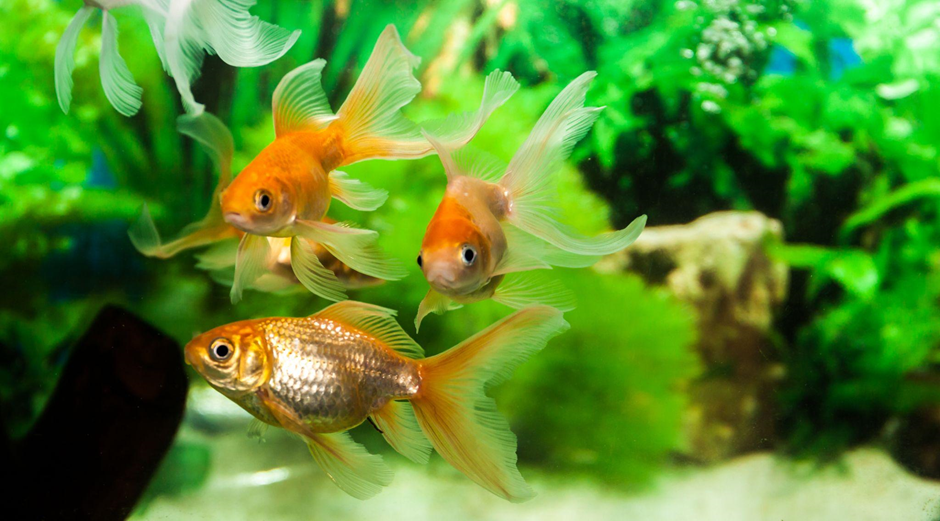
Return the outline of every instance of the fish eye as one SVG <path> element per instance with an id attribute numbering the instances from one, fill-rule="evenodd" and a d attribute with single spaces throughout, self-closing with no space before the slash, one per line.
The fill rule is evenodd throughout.
<path id="1" fill-rule="evenodd" d="M 423 264 L 422 255 L 420 252 L 419 255 L 417 257 L 417 264 L 419 267 L 423 267 Z"/>
<path id="2" fill-rule="evenodd" d="M 254 203 L 257 209 L 262 212 L 266 212 L 270 210 L 272 206 L 273 200 L 271 196 L 270 192 L 264 189 L 260 189 L 255 192 L 254 197 Z"/>
<path id="3" fill-rule="evenodd" d="M 230 358 L 234 351 L 230 341 L 224 338 L 215 339 L 210 346 L 209 351 L 210 357 L 215 361 L 222 362 Z"/>
<path id="4" fill-rule="evenodd" d="M 461 258 L 465 266 L 471 266 L 475 261 L 477 257 L 477 253 L 474 247 L 470 245 L 465 245 L 462 247 Z"/>

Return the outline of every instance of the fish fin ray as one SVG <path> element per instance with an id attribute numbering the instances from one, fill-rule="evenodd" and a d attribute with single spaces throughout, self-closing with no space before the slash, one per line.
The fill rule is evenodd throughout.
<path id="1" fill-rule="evenodd" d="M 231 181 L 232 173 L 231 166 L 234 153 L 234 143 L 231 133 L 225 124 L 217 117 L 206 112 L 196 116 L 187 114 L 180 116 L 177 120 L 177 130 L 182 134 L 191 138 L 201 145 L 219 171 L 219 179 L 212 198 L 213 208 L 218 208 L 217 202 L 221 193 Z"/>
<path id="2" fill-rule="evenodd" d="M 142 103 L 141 97 L 143 89 L 136 84 L 133 77 L 124 60 L 120 55 L 118 49 L 118 33 L 115 18 L 105 9 L 102 16 L 101 50 L 99 60 L 99 69 L 103 89 L 108 100 L 117 111 L 125 116 L 132 116 L 137 113 Z"/>
<path id="3" fill-rule="evenodd" d="M 267 269 L 268 257 L 271 251 L 270 245 L 266 237 L 245 233 L 239 244 L 236 257 L 234 278 L 230 295 L 233 305 L 241 300 L 243 291 L 259 278 Z"/>
<path id="4" fill-rule="evenodd" d="M 424 351 L 401 327 L 395 318 L 397 314 L 395 310 L 390 309 L 371 304 L 353 301 L 343 301 L 332 305 L 315 314 L 319 318 L 329 319 L 361 330 L 369 334 L 404 356 L 411 358 L 424 358 Z"/>
<path id="5" fill-rule="evenodd" d="M 550 203 L 553 197 L 555 174 L 574 146 L 590 129 L 603 107 L 584 107 L 587 90 L 596 73 L 592 71 L 583 74 L 570 83 L 549 105 L 526 140 L 514 156 L 499 184 L 507 190 L 511 201 L 511 210 L 507 216 L 508 221 L 523 230 L 550 243 L 560 249 L 577 255 L 598 256 L 613 253 L 629 246 L 639 235 L 645 225 L 646 217 L 641 216 L 625 229 L 588 237 L 557 221 Z"/>
<path id="6" fill-rule="evenodd" d="M 296 221 L 297 234 L 323 246 L 342 262 L 352 269 L 363 274 L 387 280 L 397 280 L 408 274 L 400 264 L 387 258 L 377 245 L 378 232 L 318 221 Z"/>
<path id="7" fill-rule="evenodd" d="M 150 213 L 148 205 L 144 203 L 139 218 L 128 228 L 128 235 L 134 247 L 145 256 L 159 258 L 169 258 L 184 250 L 207 245 L 234 236 L 234 230 L 224 222 L 207 218 L 184 227 L 177 238 L 167 243 L 163 243 Z"/>
<path id="8" fill-rule="evenodd" d="M 582 255 L 569 252 L 511 225 L 506 224 L 502 227 L 507 241 L 507 247 L 506 252 L 495 268 L 493 275 L 497 275 L 539 269 L 549 269 L 553 266 L 576 268 L 588 267 L 600 260 L 600 256 Z"/>
<path id="9" fill-rule="evenodd" d="M 419 464 L 427 464 L 432 448 L 430 442 L 420 429 L 411 404 L 405 401 L 395 401 L 391 400 L 380 409 L 372 413 L 371 417 L 376 426 L 382 433 L 387 442 L 398 452 L 407 458 Z"/>
<path id="10" fill-rule="evenodd" d="M 295 237 L 291 241 L 290 249 L 291 253 L 291 265 L 293 272 L 303 286 L 309 291 L 325 299 L 333 301 L 341 301 L 347 298 L 344 286 L 338 279 L 334 272 L 324 267 L 310 244 Z"/>
<path id="11" fill-rule="evenodd" d="M 420 326 L 426 316 L 432 313 L 441 315 L 447 311 L 461 308 L 462 305 L 437 292 L 430 288 L 428 292 L 419 305 L 418 311 L 415 320 L 415 329 L 417 333 L 420 329 Z"/>
<path id="12" fill-rule="evenodd" d="M 264 436 L 269 426 L 268 424 L 261 421 L 254 417 L 249 424 L 246 434 L 248 438 L 260 441 L 264 441 Z"/>
<path id="13" fill-rule="evenodd" d="M 304 436 L 309 450 L 313 458 L 339 488 L 357 499 L 367 499 L 376 495 L 392 481 L 393 473 L 387 466 L 380 455 L 370 454 L 364 446 L 354 441 L 347 431 L 342 433 L 318 434 L 309 433 Z"/>
<path id="14" fill-rule="evenodd" d="M 65 30 L 56 48 L 54 71 L 55 71 L 55 83 L 57 99 L 61 109 L 65 114 L 69 113 L 72 96 L 73 80 L 72 76 L 75 66 L 74 56 L 80 32 L 89 19 L 94 14 L 95 8 L 84 6 L 77 11 Z"/>
<path id="15" fill-rule="evenodd" d="M 329 173 L 329 182 L 330 190 L 333 196 L 351 208 L 361 211 L 374 211 L 383 205 L 388 197 L 388 191 L 381 189 L 377 189 L 361 181 L 350 177 L 344 172 L 335 170 Z"/>
<path id="16" fill-rule="evenodd" d="M 234 267 L 239 241 L 233 240 L 224 240 L 216 243 L 195 255 L 197 262 L 196 267 L 208 271 L 217 271 Z"/>
<path id="17" fill-rule="evenodd" d="M 227 64 L 237 67 L 252 67 L 264 65 L 282 56 L 293 46 L 300 34 L 300 30 L 292 32 L 284 28 L 261 21 L 258 17 L 249 14 L 249 9 L 255 2 L 251 0 L 181 0 L 171 2 L 164 31 L 164 53 L 168 70 L 173 77 L 187 113 L 197 115 L 204 110 L 204 106 L 194 99 L 191 86 L 198 76 L 206 52 L 217 54 Z"/>
<path id="18" fill-rule="evenodd" d="M 515 309 L 521 309 L 531 305 L 547 305 L 562 311 L 570 311 L 576 308 L 576 299 L 573 293 L 561 283 L 548 277 L 542 272 L 525 272 L 514 274 L 504 279 L 496 289 L 492 297 L 495 301 Z"/>
<path id="19" fill-rule="evenodd" d="M 418 126 L 403 116 L 400 109 L 409 103 L 421 90 L 420 82 L 414 77 L 413 71 L 421 60 L 405 48 L 395 27 L 389 24 L 381 34 L 360 76 L 337 114 L 338 119 L 334 124 L 340 127 L 346 153 L 340 164 L 345 165 L 372 158 L 399 158 L 420 157 L 427 154 L 427 144 L 421 137 Z"/>
<path id="20" fill-rule="evenodd" d="M 511 73 L 496 69 L 485 78 L 484 91 L 479 108 L 475 111 L 449 114 L 446 118 L 422 122 L 420 126 L 424 132 L 433 136 L 436 141 L 451 150 L 456 150 L 467 144 L 479 131 L 495 110 L 501 106 L 519 89 L 520 85 L 513 77 Z"/>
<path id="21" fill-rule="evenodd" d="M 507 379 L 515 368 L 535 352 L 543 348 L 550 338 L 568 328 L 559 310 L 545 306 L 535 306 L 515 313 L 445 352 L 422 361 L 423 377 L 420 390 L 412 401 L 418 422 L 434 448 L 444 459 L 472 480 L 493 493 L 512 502 L 520 502 L 530 499 L 536 495 L 517 470 L 516 439 L 507 422 L 498 412 L 494 400 L 485 394 L 485 390 Z"/>
<path id="22" fill-rule="evenodd" d="M 304 65 L 297 67 L 282 78 L 273 94 L 273 106 L 275 130 L 277 137 L 304 130 L 313 131 L 325 128 L 338 117 L 333 114 L 326 94 L 321 86 L 321 73 L 327 61 L 320 59 L 316 59 Z"/>

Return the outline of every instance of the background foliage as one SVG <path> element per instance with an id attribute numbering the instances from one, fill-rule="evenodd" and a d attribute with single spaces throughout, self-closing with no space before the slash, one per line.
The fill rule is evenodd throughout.
<path id="1" fill-rule="evenodd" d="M 194 93 L 234 131 L 238 168 L 273 139 L 269 98 L 282 74 L 315 57 L 327 57 L 324 86 L 336 108 L 349 90 L 384 24 L 395 23 L 412 51 L 423 58 L 419 74 L 426 91 L 406 111 L 416 121 L 472 108 L 482 93 L 482 76 L 496 68 L 511 70 L 525 86 L 489 123 L 473 144 L 507 160 L 552 97 L 583 70 L 598 70 L 588 103 L 607 107 L 564 173 L 559 197 L 567 220 L 591 233 L 647 213 L 653 225 L 686 222 L 713 210 L 753 208 L 783 221 L 788 243 L 769 245 L 770 252 L 796 269 L 778 329 L 787 378 L 780 395 L 782 447 L 828 455 L 877 436 L 889 419 L 938 401 L 919 376 L 937 371 L 938 323 L 936 275 L 940 253 L 938 146 L 940 139 L 940 37 L 936 2 L 920 1 L 583 0 L 323 1 L 284 0 L 259 4 L 252 12 L 304 34 L 286 57 L 264 68 L 235 70 L 209 58 Z M 227 291 L 195 268 L 191 253 L 166 262 L 141 258 L 126 240 L 126 228 L 144 201 L 149 202 L 162 232 L 168 236 L 204 214 L 217 175 L 203 155 L 174 131 L 179 101 L 154 52 L 145 25 L 132 8 L 117 11 L 127 63 L 144 90 L 144 109 L 130 120 L 112 112 L 101 91 L 97 71 L 98 30 L 93 19 L 79 41 L 72 113 L 64 116 L 55 103 L 51 67 L 57 40 L 79 1 L 8 0 L 0 6 L 0 235 L 6 245 L 0 264 L 5 293 L 0 300 L 0 393 L 7 422 L 20 434 L 40 409 L 73 338 L 103 302 L 122 302 L 184 343 L 196 331 L 246 317 L 309 314 L 324 305 L 311 295 L 284 297 L 252 293 L 232 308 Z M 690 310 L 632 277 L 558 270 L 559 276 L 577 292 L 582 306 L 570 315 L 573 329 L 532 360 L 499 393 L 516 431 L 532 443 L 519 448 L 524 462 L 640 483 L 681 444 L 682 383 L 696 375 Z M 386 250 L 411 266 L 407 280 L 351 295 L 397 309 L 407 330 L 426 287 L 411 259 L 445 186 L 436 158 L 410 162 L 368 162 L 348 171 L 392 194 L 381 210 L 364 216 L 337 205 L 330 213 L 380 230 Z M 507 314 L 507 309 L 488 302 L 428 320 L 418 340 L 433 354 Z"/>

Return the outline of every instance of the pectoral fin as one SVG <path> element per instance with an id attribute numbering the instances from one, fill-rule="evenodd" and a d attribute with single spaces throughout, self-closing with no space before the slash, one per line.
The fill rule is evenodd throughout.
<path id="1" fill-rule="evenodd" d="M 305 440 L 312 456 L 317 463 L 342 490 L 359 499 L 367 499 L 377 494 L 392 481 L 393 473 L 385 464 L 381 456 L 368 453 L 364 446 L 354 441 L 348 433 L 314 434 L 305 435 Z"/>
<path id="2" fill-rule="evenodd" d="M 449 310 L 459 309 L 462 305 L 457 303 L 445 296 L 430 289 L 419 305 L 418 311 L 415 320 L 415 328 L 417 333 L 423 320 L 428 314 L 432 313 L 440 315 Z"/>
<path id="3" fill-rule="evenodd" d="M 507 277 L 496 289 L 492 298 L 495 301 L 515 309 L 521 309 L 533 305 L 547 305 L 562 311 L 572 311 L 576 305 L 576 300 L 573 293 L 559 282 L 547 276 L 542 272 L 526 272 Z"/>
<path id="4" fill-rule="evenodd" d="M 295 275 L 303 286 L 311 292 L 328 300 L 335 301 L 340 301 L 346 298 L 345 290 L 342 284 L 337 278 L 334 272 L 324 267 L 310 244 L 303 240 L 295 239 L 291 243 L 291 266 Z"/>
<path id="5" fill-rule="evenodd" d="M 233 304 L 240 301 L 244 289 L 248 287 L 267 270 L 267 261 L 270 250 L 270 245 L 266 237 L 246 233 L 242 238 L 237 251 L 235 265 L 235 272 L 233 284 L 230 295 Z"/>
<path id="6" fill-rule="evenodd" d="M 300 236 L 320 244 L 341 261 L 354 270 L 367 275 L 387 280 L 397 280 L 403 277 L 407 273 L 401 265 L 386 258 L 377 245 L 378 234 L 373 231 L 354 228 L 337 224 L 330 224 L 319 221 L 296 221 L 296 230 Z"/>

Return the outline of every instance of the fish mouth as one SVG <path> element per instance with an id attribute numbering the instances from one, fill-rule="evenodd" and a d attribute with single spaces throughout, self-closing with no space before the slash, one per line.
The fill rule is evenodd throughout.
<path id="1" fill-rule="evenodd" d="M 458 280 L 458 277 L 453 272 L 447 271 L 438 271 L 436 270 L 428 274 L 427 280 L 432 287 L 440 293 L 445 295 L 456 296 L 464 295 L 473 291 L 472 284 L 467 284 L 466 282 Z"/>
<path id="2" fill-rule="evenodd" d="M 246 228 L 249 223 L 249 221 L 247 217 L 238 212 L 225 212 L 223 215 L 223 219 L 229 224 L 243 231 L 247 231 Z"/>

